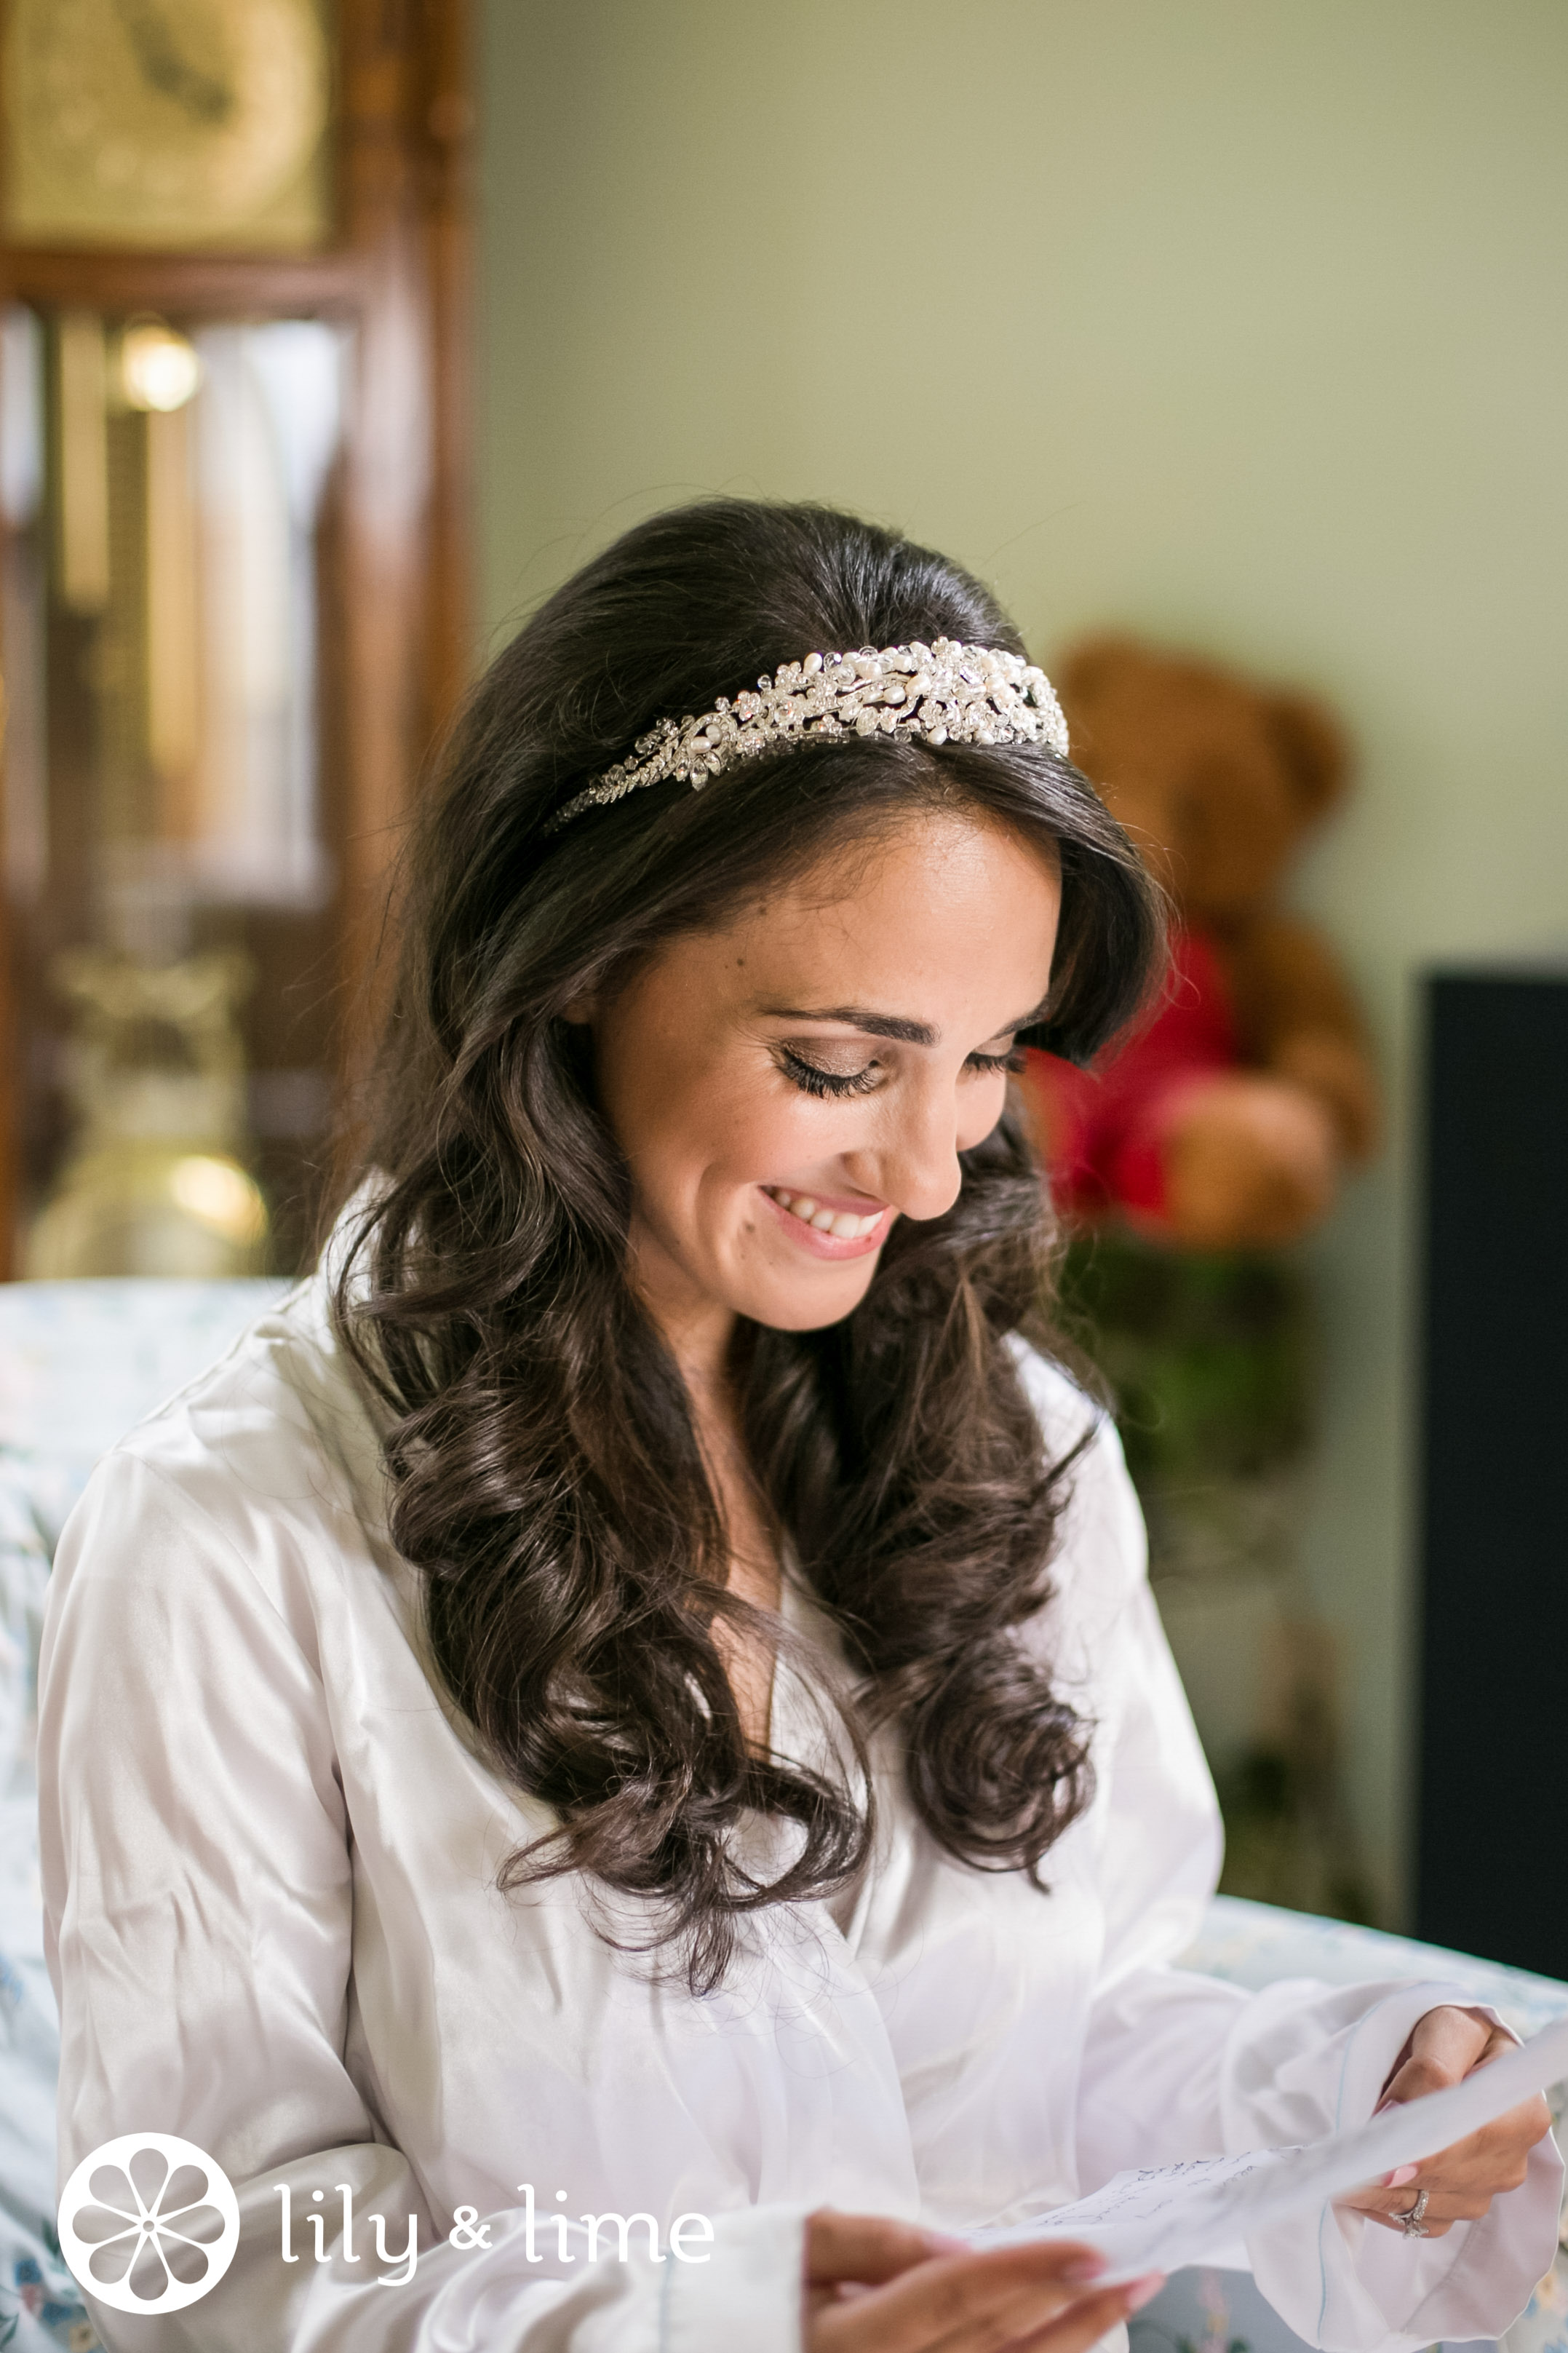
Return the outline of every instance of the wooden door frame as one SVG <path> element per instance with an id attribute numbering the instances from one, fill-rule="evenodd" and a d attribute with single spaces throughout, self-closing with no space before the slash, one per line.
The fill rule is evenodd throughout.
<path id="1" fill-rule="evenodd" d="M 318 316 L 353 328 L 342 490 L 344 573 L 340 656 L 346 737 L 331 824 L 341 866 L 338 981 L 343 1005 L 360 1002 L 374 958 L 389 867 L 423 763 L 467 684 L 471 660 L 472 101 L 468 0 L 337 0 L 338 239 L 319 253 L 285 255 L 58 249 L 0 245 L 0 301 L 46 308 L 166 312 L 187 320 Z M 8 951 L 0 956 L 0 1280 L 9 1275 L 16 1223 L 17 1049 Z"/>

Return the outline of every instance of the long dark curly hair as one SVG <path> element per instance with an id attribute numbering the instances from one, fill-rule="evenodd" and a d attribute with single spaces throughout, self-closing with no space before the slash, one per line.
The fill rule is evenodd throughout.
<path id="1" fill-rule="evenodd" d="M 933 745 L 887 736 L 803 744 L 739 764 L 701 793 L 668 782 L 549 828 L 551 817 L 661 716 L 698 712 L 805 652 L 951 638 L 1023 649 L 989 593 L 953 564 L 887 531 L 822 507 L 719 500 L 665 513 L 632 530 L 554 593 L 489 668 L 458 723 L 405 856 L 401 959 L 358 1177 L 371 1176 L 333 1293 L 338 1335 L 388 1409 L 393 1540 L 424 1571 L 428 1641 L 438 1672 L 503 1776 L 552 1810 L 557 1827 L 510 1858 L 508 1885 L 574 1871 L 647 1919 L 645 1945 L 675 1955 L 695 1991 L 721 1980 L 746 1914 L 844 1886 L 868 1852 L 871 1734 L 892 1739 L 913 1809 L 935 1842 L 973 1867 L 1031 1873 L 1090 1795 L 1089 1736 L 1020 1630 L 1043 1607 L 1068 1467 L 1047 1458 L 1019 1376 L 1016 1335 L 1048 1350 L 1049 1208 L 1016 1104 L 964 1162 L 959 1200 L 939 1219 L 896 1222 L 863 1303 L 837 1325 L 805 1333 L 740 1324 L 731 1364 L 751 1465 L 791 1567 L 838 1625 L 855 1683 L 827 1701 L 842 1771 L 749 1748 L 712 1628 L 721 1617 L 788 1651 L 790 1637 L 726 1589 L 730 1548 L 675 1359 L 628 1282 L 629 1173 L 596 1101 L 584 1034 L 563 1008 L 616 987 L 674 937 L 721 923 L 743 902 L 932 807 L 998 820 L 1060 860 L 1062 909 L 1052 992 L 1037 1041 L 1082 1061 L 1136 1012 L 1161 961 L 1160 902 L 1136 856 L 1084 777 L 1043 745 Z"/>

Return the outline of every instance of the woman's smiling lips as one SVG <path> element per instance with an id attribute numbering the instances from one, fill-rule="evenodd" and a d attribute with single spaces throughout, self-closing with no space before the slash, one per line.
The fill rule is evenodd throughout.
<path id="1" fill-rule="evenodd" d="M 851 1202 L 766 1184 L 760 1188 L 793 1240 L 818 1256 L 840 1261 L 861 1256 L 881 1246 L 895 1212 L 885 1204 L 868 1213 Z"/>

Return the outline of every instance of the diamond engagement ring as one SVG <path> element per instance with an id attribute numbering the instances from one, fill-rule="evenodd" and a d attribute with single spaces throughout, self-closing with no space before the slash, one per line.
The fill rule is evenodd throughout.
<path id="1" fill-rule="evenodd" d="M 1429 2235 L 1425 2221 L 1428 2201 L 1428 2192 L 1423 2189 L 1418 2194 L 1412 2208 L 1402 2213 L 1396 2212 L 1391 2218 L 1399 2222 L 1404 2235 L 1408 2238 L 1424 2238 Z"/>

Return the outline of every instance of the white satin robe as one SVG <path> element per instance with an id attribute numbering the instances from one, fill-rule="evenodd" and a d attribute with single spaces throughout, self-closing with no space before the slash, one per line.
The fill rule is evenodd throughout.
<path id="1" fill-rule="evenodd" d="M 416 1584 L 387 1542 L 376 1432 L 330 1337 L 321 1282 L 307 1285 L 102 1461 L 60 1540 L 45 1645 L 39 1719 L 42 1845 L 49 1957 L 61 2008 L 60 2173 L 111 2137 L 149 2129 L 183 2135 L 218 2159 L 240 2192 L 242 2242 L 222 2284 L 180 2316 L 126 2318 L 94 2303 L 106 2347 L 184 2353 L 797 2353 L 802 2216 L 816 2205 L 916 2216 L 950 2229 L 1015 2217 L 1071 2199 L 1122 2168 L 1315 2137 L 1365 2118 L 1415 2018 L 1458 1988 L 1284 1984 L 1255 1995 L 1174 1968 L 1214 1883 L 1220 1840 L 1211 1785 L 1145 1579 L 1142 1525 L 1112 1428 L 1102 1423 L 1077 1471 L 1048 1610 L 1033 1632 L 1094 1731 L 1097 1797 L 1048 1857 L 1049 1891 L 959 1866 L 931 1845 L 881 1760 L 876 1862 L 851 1898 L 762 1919 L 760 1949 L 720 1995 L 698 2000 L 601 1940 L 572 1881 L 503 1897 L 497 1865 L 550 1817 L 504 1786 L 465 1743 L 420 1663 Z M 1552 2259 L 1561 2169 L 1550 2141 L 1486 2221 L 1419 2243 L 1332 2213 L 1272 2230 L 1247 2251 L 1264 2290 L 1300 2334 L 1352 2353 L 1497 2332 Z M 707 2261 L 557 2259 L 552 2230 L 527 2255 L 522 2184 L 545 2214 L 637 2213 L 712 2218 Z M 1065 1451 L 1090 1410 L 1061 1375 L 1030 1356 L 1025 1368 L 1049 1448 Z M 816 1738 L 807 1689 L 782 1668 L 774 1689 L 774 1737 L 802 1754 Z M 394 2266 L 417 2218 L 414 2277 L 387 2287 L 368 2244 L 367 2211 L 384 2214 Z M 279 2184 L 290 2188 L 297 2263 L 280 2260 Z M 346 2182 L 360 2218 L 352 2264 L 335 2230 Z M 463 2244 L 459 2207 L 485 2217 L 487 2245 Z M 323 2189 L 325 2263 L 304 2226 Z M 814 1612 L 797 1598 L 788 1614 L 810 1636 Z"/>

